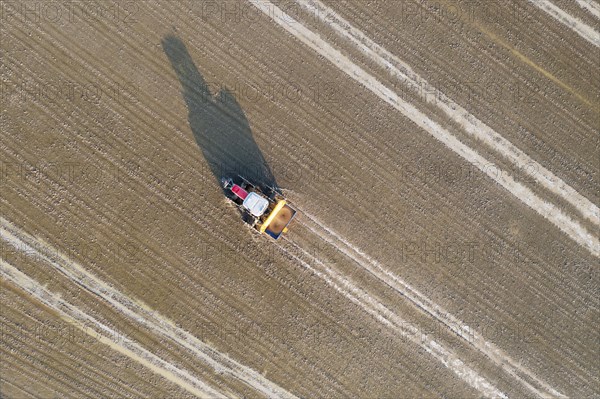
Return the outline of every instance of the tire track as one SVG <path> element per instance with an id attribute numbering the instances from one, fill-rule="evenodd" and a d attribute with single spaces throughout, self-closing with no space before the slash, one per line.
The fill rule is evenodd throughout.
<path id="1" fill-rule="evenodd" d="M 56 356 L 52 356 L 52 352 L 61 352 L 61 350 L 50 344 L 31 334 L 23 334 L 22 327 L 12 322 L 11 330 L 17 330 L 11 335 L 7 330 L 7 323 L 5 326 L 4 337 L 8 337 L 21 345 L 16 347 L 22 357 L 27 357 L 27 352 L 31 354 L 42 367 L 38 371 L 51 375 L 48 370 L 52 370 L 53 377 L 65 377 L 59 381 L 66 385 L 70 385 L 65 381 L 74 380 L 73 384 L 78 387 L 82 387 L 84 385 L 83 381 L 88 380 L 87 389 L 88 395 L 90 390 L 95 392 L 95 394 L 101 396 L 102 392 L 110 391 L 111 396 L 134 397 L 143 397 L 144 395 L 139 391 L 129 386 L 120 379 L 116 379 L 102 370 L 92 367 L 86 362 L 79 367 L 70 365 Z M 76 356 L 70 353 L 60 353 L 67 357 L 69 361 L 77 362 Z M 84 391 L 79 392 L 83 396 L 87 393 Z M 103 358 L 102 360 L 105 364 L 108 360 Z M 27 351 L 24 350 L 23 346 L 27 347 Z M 80 389 L 73 386 L 72 389 Z M 81 344 L 76 346 L 81 348 Z M 6 339 L 3 344 L 6 345 Z"/>
<path id="2" fill-rule="evenodd" d="M 595 1 L 587 0 L 576 0 L 576 1 L 580 7 L 581 7 L 593 15 L 598 19 L 600 19 L 600 4 L 593 2 Z"/>
<path id="3" fill-rule="evenodd" d="M 151 115 L 158 119 L 158 117 L 155 112 L 154 110 L 147 108 L 149 107 L 144 107 Z M 165 124 L 171 128 L 180 132 L 177 128 L 173 126 L 166 121 L 162 119 L 160 119 L 161 122 Z M 50 115 L 53 115 L 52 112 L 44 107 L 45 111 Z M 116 161 L 113 159 L 109 157 L 109 158 L 113 164 L 113 165 L 117 165 Z M 157 193 L 149 187 L 144 187 L 148 189 L 151 193 Z M 260 344 L 261 349 L 265 350 L 266 346 L 264 344 Z M 153 128 L 153 126 L 147 123 L 149 122 L 145 121 L 144 122 L 148 124 L 146 126 L 149 128 Z M 182 211 L 180 204 L 176 204 L 178 210 Z M 167 196 L 169 196 L 164 192 L 160 194 L 162 194 L 166 197 Z M 330 377 L 329 382 L 333 383 L 331 380 L 332 376 L 328 376 Z M 156 144 L 162 145 L 161 141 Z M 194 148 L 194 146 L 190 146 L 187 148 Z M 171 202 L 167 200 L 167 203 L 171 204 Z M 85 206 L 87 208 L 89 207 L 86 203 Z M 85 123 L 85 119 L 81 122 Z M 188 150 L 188 152 L 193 152 L 193 149 L 192 151 Z M 324 371 L 320 370 L 318 370 L 322 373 Z M 135 112 L 132 112 L 133 115 L 135 115 Z M 231 243 L 227 243 L 231 246 L 232 248 Z M 124 146 L 127 143 L 123 143 Z M 209 227 L 205 229 L 209 230 Z M 197 221 L 193 221 L 196 222 L 197 224 Z M 207 226 L 202 226 L 205 227 Z M 222 238 L 224 237 L 219 237 Z"/>
<path id="4" fill-rule="evenodd" d="M 323 224 L 315 217 L 301 210 L 303 216 L 309 219 L 313 226 L 308 223 L 303 223 L 309 230 L 342 253 L 404 297 L 411 301 L 414 305 L 446 326 L 458 336 L 489 358 L 497 365 L 512 376 L 520 383 L 540 397 L 566 397 L 536 376 L 529 370 L 517 362 L 495 345 L 485 340 L 481 334 L 477 333 L 475 329 L 466 325 L 397 276 L 387 270 L 378 262 L 370 257 L 363 251 L 347 241 L 337 233 Z M 544 393 L 520 376 L 523 375 L 546 391 Z"/>
<path id="5" fill-rule="evenodd" d="M 347 39 L 357 48 L 396 78 L 406 83 L 410 88 L 419 88 L 426 87 L 431 88 L 441 97 L 435 103 L 443 112 L 461 126 L 470 135 L 483 142 L 509 160 L 518 168 L 524 171 L 542 186 L 564 199 L 572 205 L 587 219 L 600 226 L 600 209 L 589 200 L 515 146 L 490 127 L 478 119 L 455 101 L 449 98 L 412 70 L 410 66 L 384 48 L 380 46 L 330 8 L 318 0 L 294 0 L 307 10 L 318 10 L 314 14 L 323 22 L 333 29 L 341 36 Z M 428 96 L 423 91 L 416 90 L 426 102 Z M 523 168 L 523 165 L 533 165 L 533 168 Z"/>
<path id="6" fill-rule="evenodd" d="M 37 254 L 59 272 L 93 294 L 105 300 L 126 316 L 185 348 L 192 352 L 211 367 L 216 373 L 228 374 L 252 388 L 270 397 L 287 398 L 296 397 L 263 377 L 263 376 L 214 349 L 190 334 L 174 325 L 171 321 L 163 317 L 142 303 L 130 298 L 99 280 L 88 272 L 81 266 L 67 259 L 65 255 L 55 249 L 49 248 L 45 242 L 15 228 L 11 223 L 0 217 L 0 235 L 5 241 L 19 250 L 27 249 L 27 254 Z M 58 259 L 54 260 L 49 257 L 48 253 L 55 254 Z M 33 248 L 32 243 L 38 244 Z"/>
<path id="7" fill-rule="evenodd" d="M 498 183 L 527 205 L 567 234 L 570 238 L 589 251 L 596 257 L 600 257 L 600 242 L 596 236 L 590 233 L 577 222 L 573 220 L 555 205 L 547 202 L 538 196 L 530 189 L 508 176 L 505 170 L 499 176 L 484 165 L 494 165 L 497 170 L 503 171 L 498 166 L 490 162 L 474 150 L 464 144 L 447 130 L 405 101 L 395 92 L 385 86 L 374 77 L 358 66 L 316 34 L 304 26 L 270 2 L 265 0 L 247 0 L 289 33 L 327 59 L 344 72 L 402 113 L 420 127 Z M 268 9 L 264 8 L 265 3 L 269 5 Z"/>
<path id="8" fill-rule="evenodd" d="M 151 370 L 196 396 L 203 398 L 226 398 L 226 396 L 215 390 L 202 381 L 151 353 L 124 336 L 121 344 L 109 337 L 119 336 L 115 331 L 62 299 L 56 294 L 51 292 L 44 288 L 36 281 L 30 278 L 3 260 L 0 260 L 0 274 L 4 278 L 59 314 L 62 319 L 77 328 L 118 352 L 142 364 Z M 84 325 L 93 325 L 96 329 L 92 331 L 84 327 Z"/>
<path id="9" fill-rule="evenodd" d="M 506 49 L 522 62 L 530 67 L 568 92 L 593 109 L 597 106 L 592 101 L 581 94 L 575 89 L 564 82 L 556 76 L 528 57 L 522 52 L 515 47 L 481 24 L 474 24 L 480 31 L 486 35 L 495 43 L 505 48 Z"/>
<path id="10" fill-rule="evenodd" d="M 583 38 L 595 46 L 600 48 L 600 33 L 579 19 L 569 14 L 548 0 L 528 0 L 534 5 L 545 12 L 553 18 L 566 26 Z M 577 1 L 580 5 L 596 15 L 593 11 L 594 7 L 587 8 L 582 3 L 584 2 Z"/>
<path id="11" fill-rule="evenodd" d="M 356 304 L 382 324 L 421 347 L 447 368 L 453 372 L 470 386 L 489 398 L 509 398 L 499 390 L 476 371 L 464 363 L 457 355 L 434 340 L 426 334 L 421 334 L 418 327 L 402 319 L 395 313 L 391 311 L 369 293 L 360 288 L 350 279 L 339 274 L 327 266 L 320 260 L 284 236 L 285 241 L 304 255 L 320 266 L 319 270 L 315 269 L 299 257 L 281 245 L 280 248 L 304 267 L 323 279 L 326 283 L 352 302 Z"/>
<path id="12" fill-rule="evenodd" d="M 14 358 L 18 362 L 24 359 L 35 358 L 34 364 L 29 366 L 28 370 L 34 370 L 38 376 L 41 374 L 47 376 L 48 380 L 55 380 L 59 384 L 66 386 L 71 390 L 77 392 L 77 395 L 82 397 L 91 394 L 96 397 L 100 397 L 107 394 L 112 397 L 121 397 L 125 398 L 144 397 L 141 393 L 132 394 L 128 386 L 123 386 L 118 389 L 113 379 L 109 376 L 93 376 L 94 371 L 90 372 L 89 367 L 81 369 L 67 365 L 50 354 L 59 351 L 56 347 L 47 347 L 43 342 L 39 342 L 33 337 L 28 336 L 24 337 L 17 332 L 10 331 L 4 331 L 4 338 L 3 345 L 9 349 L 2 355 L 5 356 L 11 353 L 16 353 L 20 354 Z"/>
<path id="13" fill-rule="evenodd" d="M 473 374 L 468 367 L 464 370 L 465 365 L 459 360 L 454 359 L 450 353 L 446 351 L 442 350 L 438 348 L 434 344 L 434 347 L 429 348 L 428 351 L 430 352 L 434 351 L 438 357 L 448 364 L 451 363 L 460 368 L 459 369 L 458 375 L 465 375 L 468 380 L 472 383 L 481 385 L 482 383 L 485 388 L 487 386 L 480 377 Z M 368 313 L 373 314 L 372 311 L 368 311 Z M 492 396 L 490 397 L 503 397 L 501 396 Z M 460 371 L 461 367 L 463 370 Z"/>
<path id="14" fill-rule="evenodd" d="M 129 392 L 129 397 L 143 397 L 144 393 L 126 382 L 119 376 L 115 377 L 111 375 L 103 368 L 98 368 L 91 366 L 94 362 L 108 364 L 113 360 L 103 354 L 93 351 L 85 343 L 71 342 L 71 348 L 76 347 L 75 354 L 73 351 L 65 352 L 35 334 L 31 334 L 30 331 L 25 331 L 20 323 L 15 322 L 19 316 L 27 318 L 30 322 L 44 325 L 42 321 L 31 314 L 25 313 L 22 308 L 11 308 L 3 313 L 4 332 L 6 336 L 6 327 L 10 324 L 11 329 L 16 330 L 15 335 L 19 336 L 19 341 L 27 342 L 40 357 L 48 356 L 51 360 L 53 365 L 59 364 L 67 370 L 71 371 L 71 377 L 77 373 L 83 374 L 92 381 L 107 389 L 119 388 L 119 390 L 114 390 L 115 394 L 124 392 L 125 391 Z M 75 366 L 70 365 L 81 361 L 77 354 L 79 351 L 86 352 L 87 360 L 84 364 Z M 58 356 L 53 356 L 39 348 L 44 347 L 50 351 L 61 352 L 61 356 L 65 358 L 64 360 Z M 132 376 L 136 378 L 136 383 L 141 381 L 145 383 L 148 382 L 136 374 Z M 35 346 L 31 345 L 35 341 Z"/>

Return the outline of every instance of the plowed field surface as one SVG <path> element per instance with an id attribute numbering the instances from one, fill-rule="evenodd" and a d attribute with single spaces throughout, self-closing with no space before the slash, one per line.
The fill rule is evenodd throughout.
<path id="1" fill-rule="evenodd" d="M 472 1 L 352 0 L 288 0 L 27 2 L 1 2 L 0 263 L 0 398 L 461 398 L 600 398 L 599 170 L 600 166 L 600 7 L 591 0 Z M 297 214 L 284 237 L 276 241 L 250 228 L 223 194 L 221 178 L 240 175 L 258 185 L 279 187 Z"/>

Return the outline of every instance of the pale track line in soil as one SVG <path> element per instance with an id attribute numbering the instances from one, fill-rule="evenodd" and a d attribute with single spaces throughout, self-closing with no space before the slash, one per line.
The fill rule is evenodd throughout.
<path id="1" fill-rule="evenodd" d="M 387 270 L 378 262 L 369 256 L 363 251 L 347 241 L 337 233 L 319 221 L 316 217 L 301 210 L 303 216 L 309 219 L 316 227 L 311 226 L 307 223 L 303 223 L 308 229 L 369 272 L 374 276 L 409 300 L 417 307 L 445 325 L 458 336 L 489 358 L 497 365 L 516 379 L 522 384 L 540 397 L 566 397 L 540 379 L 509 356 L 494 344 L 487 341 L 473 328 L 469 327 L 397 276 Z M 523 374 L 543 388 L 549 394 L 545 394 L 523 379 L 519 374 Z"/>
<path id="2" fill-rule="evenodd" d="M 65 276 L 93 294 L 105 300 L 126 316 L 194 353 L 196 357 L 208 364 L 215 372 L 229 375 L 252 388 L 268 396 L 273 396 L 283 398 L 295 398 L 295 396 L 265 378 L 255 371 L 239 363 L 206 344 L 186 331 L 176 326 L 172 322 L 144 304 L 127 296 L 103 282 L 87 271 L 80 265 L 70 260 L 63 254 L 40 239 L 32 236 L 16 227 L 0 216 L 0 236 L 10 245 L 29 254 L 36 254 L 55 269 Z M 32 243 L 38 244 L 32 247 Z"/>
<path id="3" fill-rule="evenodd" d="M 140 363 L 154 372 L 196 396 L 209 399 L 216 398 L 226 398 L 226 396 L 215 390 L 199 379 L 169 363 L 143 348 L 128 338 L 122 337 L 118 340 L 110 339 L 119 336 L 118 333 L 64 300 L 58 295 L 49 291 L 38 282 L 30 278 L 16 268 L 5 261 L 0 259 L 0 273 L 4 279 L 15 285 L 40 302 L 57 312 L 61 318 L 65 321 L 118 352 Z"/>
<path id="4" fill-rule="evenodd" d="M 114 162 L 114 160 L 112 158 L 108 157 L 108 158 L 110 162 Z M 174 204 L 166 200 L 167 204 L 168 203 L 172 205 Z M 150 192 L 154 193 L 158 193 L 156 192 L 150 189 Z M 183 209 L 179 207 L 177 209 L 181 211 Z M 195 223 L 197 223 L 197 220 L 194 220 Z M 178 206 L 181 204 L 175 204 Z M 145 186 L 144 186 L 146 188 L 150 188 Z M 166 198 L 162 197 L 160 197 L 164 199 Z M 189 191 L 185 191 L 183 192 L 187 192 Z M 85 206 L 86 208 L 89 206 Z M 264 347 L 264 346 L 265 345 L 261 346 Z M 232 248 L 234 247 L 229 247 Z M 248 259 L 250 260 L 249 257 Z"/>
<path id="5" fill-rule="evenodd" d="M 85 65 L 91 68 L 92 67 L 88 64 Z M 162 121 L 163 123 L 167 123 L 166 121 Z M 264 345 L 262 345 L 262 348 L 264 348 Z M 149 190 L 152 192 L 155 192 L 151 190 Z M 147 125 L 150 127 L 152 126 Z M 322 372 L 322 370 L 319 371 Z M 154 113 L 153 115 L 155 115 Z M 116 163 L 115 164 L 116 166 Z"/>
<path id="6" fill-rule="evenodd" d="M 295 20 L 273 4 L 265 0 L 247 0 L 289 33 L 315 51 L 380 98 L 399 111 L 446 146 L 479 169 L 489 177 L 498 183 L 532 209 L 551 222 L 573 240 L 596 256 L 600 258 L 600 242 L 596 236 L 588 231 L 579 223 L 573 220 L 555 205 L 545 201 L 537 195 L 530 189 L 514 179 L 505 171 L 490 162 L 474 150 L 463 143 L 456 137 L 416 108 L 411 104 L 403 100 L 397 93 L 390 89 L 329 44 L 318 35 Z M 499 175 L 484 165 L 494 165 L 494 169 L 503 172 Z M 264 6 L 267 2 L 269 5 L 268 9 Z"/>
<path id="7" fill-rule="evenodd" d="M 430 87 L 442 97 L 434 103 L 464 128 L 468 133 L 485 142 L 516 165 L 534 165 L 533 169 L 522 169 L 542 185 L 567 201 L 577 209 L 582 215 L 596 224 L 600 224 L 600 209 L 585 197 L 580 194 L 551 172 L 536 162 L 491 128 L 480 121 L 462 107 L 429 84 L 426 80 L 413 71 L 410 66 L 384 48 L 380 46 L 330 8 L 318 0 L 294 0 L 299 4 L 333 29 L 341 36 L 349 40 L 363 53 L 367 55 L 394 77 L 409 82 L 409 87 Z M 548 385 L 547 390 L 553 391 Z"/>
<path id="8" fill-rule="evenodd" d="M 27 253 L 37 253 L 56 268 L 59 267 L 61 272 L 88 289 L 106 299 L 118 309 L 122 301 L 117 301 L 119 293 L 107 286 L 99 286 L 98 289 L 89 289 L 90 281 L 86 281 L 86 277 L 89 277 L 87 272 L 78 267 L 74 266 L 72 270 L 65 270 L 63 265 L 58 265 L 51 259 L 8 231 L 8 228 L 13 228 L 5 219 L 0 219 L 3 228 L 0 232 L 3 238 L 10 243 L 16 243 L 24 244 L 28 248 Z M 440 360 L 448 367 L 452 369 L 460 376 L 471 385 L 485 392 L 488 397 L 506 397 L 492 386 L 484 379 L 458 359 L 450 352 L 446 350 L 435 342 L 431 341 L 424 349 Z M 373 306 L 378 308 L 375 315 L 382 322 L 381 313 L 388 311 L 380 304 L 375 302 L 371 302 Z M 126 301 L 129 308 L 136 305 L 128 297 Z M 64 262 L 70 263 L 71 262 L 58 253 L 57 256 Z M 353 296 L 349 297 L 346 292 L 344 295 L 356 303 L 357 299 Z M 401 324 L 396 323 L 394 328 L 399 329 L 404 322 L 400 320 Z M 49 250 L 41 240 L 35 240 L 43 245 L 41 247 Z M 373 315 L 374 308 L 370 309 L 366 308 L 367 312 Z M 23 231 L 18 233 L 28 236 Z M 344 285 L 351 284 L 344 280 Z M 344 278 L 336 276 L 339 281 Z M 389 322 L 384 321 L 384 324 L 389 324 Z M 402 334 L 406 336 L 406 331 Z"/>
<path id="9" fill-rule="evenodd" d="M 46 342 L 34 334 L 25 335 L 22 330 L 18 332 L 20 338 L 11 337 L 28 346 L 43 367 L 47 362 L 40 360 L 45 356 L 52 365 L 55 370 L 59 365 L 62 369 L 61 373 L 70 373 L 73 375 L 83 375 L 84 377 L 100 387 L 99 390 L 88 384 L 88 388 L 95 389 L 98 393 L 103 392 L 102 389 L 111 391 L 113 395 L 122 395 L 132 397 L 142 397 L 143 395 L 140 391 L 123 382 L 120 378 L 112 376 L 103 370 L 92 366 L 86 362 L 80 367 L 76 366 L 70 366 L 64 361 L 59 360 L 56 356 L 52 356 L 49 352 L 63 352 L 62 350 Z M 101 361 L 109 364 L 110 360 L 92 351 L 83 345 L 76 342 L 71 342 L 70 351 L 61 354 L 76 364 L 80 360 L 72 351 L 74 347 L 76 352 L 78 347 L 88 354 L 96 357 L 93 361 Z M 30 315 L 19 312 L 19 316 L 24 316 L 36 322 L 40 322 Z M 72 381 L 78 386 L 83 386 L 82 380 L 76 381 Z M 125 395 L 123 391 L 128 391 L 130 395 Z M 7 335 L 6 328 L 3 334 Z"/>
<path id="10" fill-rule="evenodd" d="M 425 87 L 430 88 L 440 97 L 434 104 L 457 123 L 469 134 L 485 143 L 511 162 L 517 167 L 544 187 L 573 205 L 585 218 L 600 226 L 600 209 L 589 200 L 515 146 L 490 127 L 478 119 L 455 101 L 449 98 L 412 70 L 412 68 L 398 57 L 376 43 L 365 34 L 320 1 L 316 0 L 294 0 L 299 4 L 310 11 L 316 9 L 315 15 L 341 36 L 349 40 L 354 46 L 387 71 L 393 77 L 399 79 L 420 94 L 427 101 L 427 91 L 417 89 Z"/>
<path id="11" fill-rule="evenodd" d="M 528 0 L 533 4 L 559 22 L 563 24 L 596 47 L 600 47 L 600 33 L 579 19 L 571 15 L 548 0 Z M 590 8 L 586 8 L 589 11 L 593 13 Z M 582 2 L 578 3 L 585 8 L 582 4 Z"/>
<path id="12" fill-rule="evenodd" d="M 311 271 L 321 278 L 329 285 L 351 301 L 359 306 L 378 321 L 417 345 L 421 347 L 473 388 L 490 398 L 507 398 L 506 394 L 500 391 L 476 371 L 467 365 L 454 353 L 441 345 L 426 334 L 422 334 L 418 327 L 404 320 L 386 307 L 368 292 L 360 288 L 351 280 L 339 274 L 307 251 L 286 238 L 287 242 L 303 254 L 319 265 L 322 272 L 316 269 L 283 247 L 279 247 L 299 262 L 302 266 Z"/>
<path id="13" fill-rule="evenodd" d="M 590 0 L 576 0 L 576 1 L 580 7 L 581 7 L 593 15 L 598 19 L 600 19 L 600 4 Z"/>

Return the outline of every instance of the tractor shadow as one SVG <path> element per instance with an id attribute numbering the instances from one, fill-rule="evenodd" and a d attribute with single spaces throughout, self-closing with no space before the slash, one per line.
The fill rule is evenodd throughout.
<path id="1" fill-rule="evenodd" d="M 206 82 L 196 66 L 184 43 L 178 38 L 172 35 L 168 35 L 162 39 L 162 46 L 180 82 L 183 97 L 188 109 L 188 120 L 196 142 L 200 148 L 207 163 L 221 188 L 225 191 L 221 183 L 222 178 L 242 176 L 261 188 L 269 186 L 278 189 L 277 184 L 272 172 L 254 138 L 245 114 L 233 95 L 226 89 L 220 90 L 218 94 L 212 95 L 210 89 L 210 83 Z"/>

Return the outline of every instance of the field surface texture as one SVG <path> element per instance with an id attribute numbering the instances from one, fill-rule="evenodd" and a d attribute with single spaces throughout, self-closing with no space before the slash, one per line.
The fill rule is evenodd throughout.
<path id="1" fill-rule="evenodd" d="M 1 1 L 0 6 L 0 398 L 356 398 L 360 399 L 483 398 L 600 398 L 600 4 L 593 0 L 389 0 Z M 297 214 L 278 241 L 245 224 L 236 206 L 225 197 L 221 179 L 240 175 L 261 187 L 277 187 Z"/>

